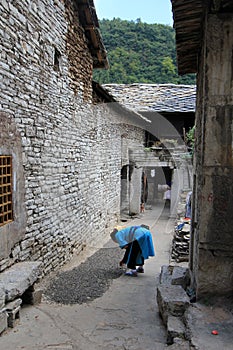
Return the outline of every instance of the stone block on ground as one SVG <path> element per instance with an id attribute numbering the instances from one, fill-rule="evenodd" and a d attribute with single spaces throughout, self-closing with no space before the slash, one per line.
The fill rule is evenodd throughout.
<path id="1" fill-rule="evenodd" d="M 0 284 L 0 310 L 4 307 L 5 303 L 5 289 L 1 283 Z"/>
<path id="2" fill-rule="evenodd" d="M 11 311 L 19 307 L 22 303 L 22 299 L 18 298 L 13 301 L 6 304 L 5 308 L 7 311 Z"/>
<path id="3" fill-rule="evenodd" d="M 189 269 L 184 267 L 176 266 L 174 266 L 172 273 L 171 280 L 171 284 L 174 285 L 181 285 L 183 289 L 185 289 L 186 290 L 190 283 L 190 278 Z"/>
<path id="4" fill-rule="evenodd" d="M 179 338 L 174 338 L 174 343 L 167 348 L 170 350 L 189 350 L 191 349 L 189 341 L 183 340 Z"/>
<path id="5" fill-rule="evenodd" d="M 7 322 L 8 320 L 7 324 L 8 322 L 8 327 L 13 328 L 15 327 L 17 320 L 19 320 L 20 316 L 20 312 L 21 306 L 18 306 L 18 307 L 10 311 L 7 311 L 8 317 Z"/>
<path id="6" fill-rule="evenodd" d="M 8 315 L 8 327 L 14 328 L 13 327 L 15 326 L 16 322 L 20 317 L 20 312 L 22 301 L 22 299 L 18 298 L 13 301 L 6 304 L 5 308 Z"/>
<path id="7" fill-rule="evenodd" d="M 182 287 L 178 285 L 166 285 L 162 284 L 164 285 L 159 285 L 157 289 L 157 301 L 160 314 L 165 325 L 167 325 L 168 316 L 170 315 L 178 317 L 183 316 L 183 315 L 188 308 L 190 304 L 189 298 L 188 297 L 186 293 Z"/>
<path id="8" fill-rule="evenodd" d="M 6 330 L 8 326 L 8 321 L 7 323 L 8 316 L 6 312 L 5 311 L 1 311 L 0 309 L 0 334 L 4 332 Z"/>
<path id="9" fill-rule="evenodd" d="M 40 268 L 41 262 L 21 262 L 16 264 L 15 264 L 8 269 L 2 272 L 0 276 L 0 284 L 4 288 L 5 292 L 5 301 L 11 301 L 18 297 L 20 297 L 29 287 L 35 283 L 39 276 L 40 272 Z"/>
<path id="10" fill-rule="evenodd" d="M 171 284 L 172 279 L 172 275 L 173 269 L 175 267 L 171 266 L 164 265 L 161 267 L 160 278 L 159 280 L 161 284 Z"/>
<path id="11" fill-rule="evenodd" d="M 181 318 L 169 315 L 168 317 L 167 324 L 167 344 L 173 344 L 174 340 L 174 338 L 178 338 L 185 339 L 186 328 Z"/>

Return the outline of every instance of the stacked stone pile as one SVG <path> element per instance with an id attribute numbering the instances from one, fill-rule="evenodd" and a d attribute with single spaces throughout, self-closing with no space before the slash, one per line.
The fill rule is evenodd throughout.
<path id="1" fill-rule="evenodd" d="M 190 238 L 191 222 L 191 218 L 187 218 L 185 214 L 186 214 L 186 197 L 190 190 L 188 189 L 189 190 L 185 190 L 180 193 L 180 198 L 177 210 L 176 224 L 175 224 L 173 240 L 172 239 L 171 260 L 176 262 L 178 263 L 183 262 L 188 262 L 189 258 L 189 248 Z"/>
<path id="2" fill-rule="evenodd" d="M 175 231 L 172 243 L 172 247 L 171 258 L 177 262 L 181 262 L 188 261 L 189 259 L 189 252 L 190 232 L 190 219 L 186 220 L 185 219 L 182 221 L 178 222 L 177 226 L 175 227 Z"/>
<path id="3" fill-rule="evenodd" d="M 177 221 L 183 221 L 181 220 L 185 217 L 186 207 L 186 197 L 189 191 L 190 190 L 184 190 L 180 193 L 179 202 L 177 208 Z"/>

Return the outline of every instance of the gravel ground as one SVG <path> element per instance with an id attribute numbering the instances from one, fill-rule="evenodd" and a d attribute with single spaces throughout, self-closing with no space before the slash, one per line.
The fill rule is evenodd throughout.
<path id="1" fill-rule="evenodd" d="M 103 295 L 106 291 L 111 283 L 112 280 L 121 276 L 124 271 L 119 266 L 119 262 L 123 256 L 123 252 L 118 248 L 101 248 L 95 253 L 79 265 L 71 270 L 60 272 L 53 278 L 49 285 L 44 291 L 44 297 L 49 301 L 64 304 L 81 304 L 95 299 Z"/>

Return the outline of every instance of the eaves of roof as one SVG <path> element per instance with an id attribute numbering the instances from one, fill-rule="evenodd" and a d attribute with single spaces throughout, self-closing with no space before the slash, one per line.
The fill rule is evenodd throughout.
<path id="1" fill-rule="evenodd" d="M 171 0 L 173 14 L 174 26 L 176 33 L 176 45 L 178 69 L 179 74 L 196 73 L 198 66 L 198 57 L 201 47 L 204 23 L 204 20 L 206 13 L 226 13 L 233 12 L 233 0 Z"/>
<path id="2" fill-rule="evenodd" d="M 105 48 L 99 28 L 99 24 L 94 4 L 93 0 L 76 0 L 79 12 L 79 18 L 81 23 L 83 27 L 89 44 L 89 48 L 93 59 L 93 68 L 102 68 L 107 69 L 109 68 L 109 64 L 107 56 L 107 52 Z"/>

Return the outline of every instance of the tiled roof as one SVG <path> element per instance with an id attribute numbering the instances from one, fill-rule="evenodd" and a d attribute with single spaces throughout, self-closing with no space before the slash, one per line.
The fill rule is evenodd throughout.
<path id="1" fill-rule="evenodd" d="M 213 13 L 217 15 L 221 15 L 221 13 L 229 14 L 233 12 L 233 1 L 231 0 L 212 1 L 194 0 L 171 0 L 173 14 L 175 33 L 176 31 L 176 45 L 178 69 L 180 74 L 196 73 L 198 68 L 198 56 L 203 39 L 202 38 L 206 21 L 204 19 L 206 13 Z"/>
<path id="2" fill-rule="evenodd" d="M 103 87 L 121 104 L 127 108 L 136 112 L 184 112 L 195 112 L 196 96 L 196 85 L 158 84 L 104 84 Z"/>

